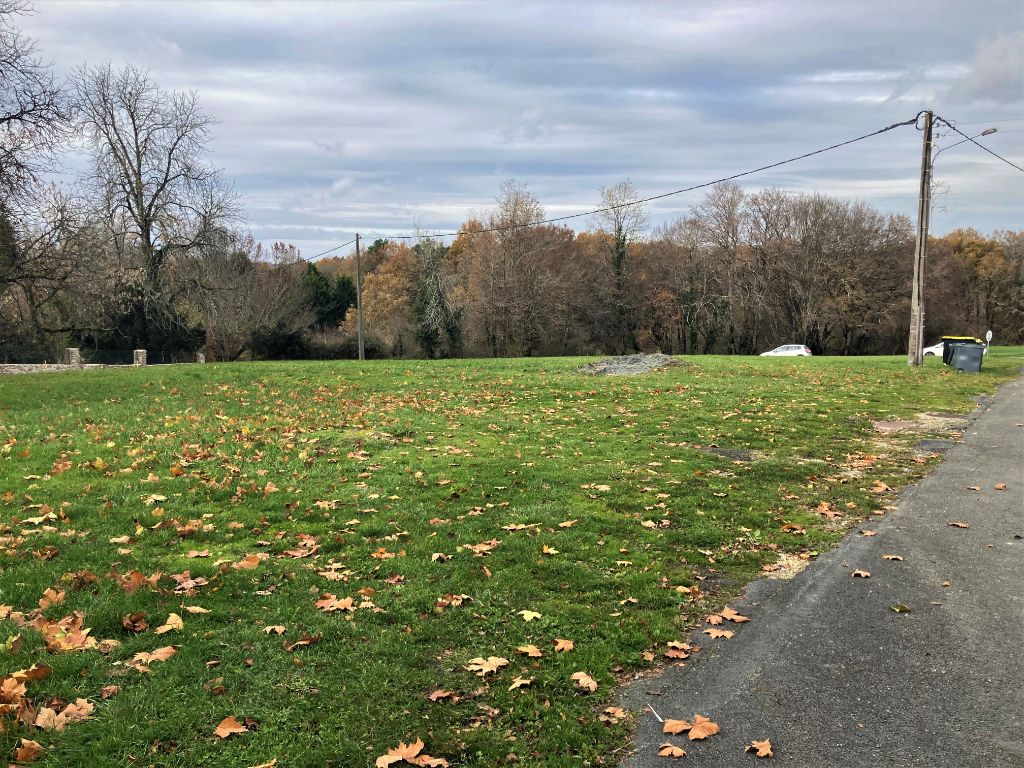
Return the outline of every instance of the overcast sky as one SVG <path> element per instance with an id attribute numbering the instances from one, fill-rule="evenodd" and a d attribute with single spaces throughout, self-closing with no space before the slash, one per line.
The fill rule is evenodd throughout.
<path id="1" fill-rule="evenodd" d="M 455 229 L 471 212 L 491 209 L 499 184 L 507 176 L 525 182 L 553 217 L 595 208 L 601 187 L 629 178 L 644 197 L 750 169 L 872 131 L 931 108 L 973 135 L 991 126 L 1000 131 L 979 141 L 1024 167 L 1024 4 L 1021 0 L 709 2 L 441 2 L 63 2 L 35 0 L 36 14 L 20 23 L 60 73 L 86 62 L 145 67 L 163 88 L 198 91 L 204 110 L 219 120 L 210 154 L 242 194 L 249 227 L 259 240 L 294 242 L 307 257 L 361 233 L 370 236 Z M 867 201 L 886 212 L 915 213 L 921 133 L 908 126 L 851 146 L 743 180 L 747 191 L 773 185 Z M 937 199 L 933 233 L 963 227 L 1024 229 L 1024 175 L 967 143 L 936 159 L 936 180 L 948 183 L 950 193 Z M 653 225 L 675 219 L 703 196 L 694 192 L 663 200 L 649 208 Z"/>

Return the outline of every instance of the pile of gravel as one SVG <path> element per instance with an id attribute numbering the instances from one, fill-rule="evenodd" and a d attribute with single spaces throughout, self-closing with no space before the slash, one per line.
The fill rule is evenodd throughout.
<path id="1" fill-rule="evenodd" d="M 587 364 L 579 368 L 581 372 L 593 375 L 631 376 L 682 364 L 678 360 L 670 356 L 658 353 L 659 354 L 636 354 L 617 357 Z"/>

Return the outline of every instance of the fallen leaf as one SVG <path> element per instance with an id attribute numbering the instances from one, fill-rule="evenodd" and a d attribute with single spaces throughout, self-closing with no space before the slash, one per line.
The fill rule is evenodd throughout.
<path id="1" fill-rule="evenodd" d="M 541 618 L 542 614 L 531 610 L 522 610 L 517 613 L 522 617 L 524 621 L 529 622 L 535 619 Z"/>
<path id="2" fill-rule="evenodd" d="M 536 645 L 531 644 L 529 645 L 519 646 L 515 649 L 521 653 L 533 658 L 539 658 L 543 656 L 542 652 Z"/>
<path id="3" fill-rule="evenodd" d="M 138 633 L 144 632 L 149 626 L 145 618 L 146 616 L 146 611 L 137 611 L 123 617 L 122 622 L 122 626 L 127 630 L 131 632 Z"/>
<path id="4" fill-rule="evenodd" d="M 497 671 L 501 668 L 509 664 L 508 659 L 492 656 L 485 659 L 480 657 L 471 659 L 465 667 L 469 671 L 475 672 L 480 678 Z"/>
<path id="5" fill-rule="evenodd" d="M 557 638 L 554 641 L 555 649 L 554 647 L 555 652 L 571 652 L 574 648 L 574 641 L 558 638 Z"/>
<path id="6" fill-rule="evenodd" d="M 378 757 L 375 763 L 376 768 L 386 768 L 395 763 L 405 761 L 415 764 L 413 761 L 420 753 L 424 746 L 424 744 L 421 739 L 417 739 L 416 741 L 408 744 L 404 742 L 400 742 L 398 746 L 390 749 L 383 755 Z"/>
<path id="7" fill-rule="evenodd" d="M 660 745 L 658 753 L 659 756 L 678 759 L 686 756 L 686 752 L 681 748 L 668 742 L 666 742 Z"/>
<path id="8" fill-rule="evenodd" d="M 509 691 L 522 687 L 528 686 L 533 683 L 533 678 L 526 678 L 519 676 L 517 676 L 512 683 L 508 688 Z"/>
<path id="9" fill-rule="evenodd" d="M 43 751 L 42 745 L 35 741 L 24 738 L 21 738 L 20 745 L 16 748 L 14 756 L 17 762 L 25 764 L 33 762 L 40 757 Z"/>
<path id="10" fill-rule="evenodd" d="M 226 739 L 235 734 L 239 734 L 248 732 L 248 728 L 233 716 L 228 716 L 222 720 L 215 730 L 214 735 L 222 739 Z"/>
<path id="11" fill-rule="evenodd" d="M 599 721 L 611 724 L 615 724 L 626 718 L 629 714 L 623 709 L 616 706 L 608 706 L 599 716 Z"/>
<path id="12" fill-rule="evenodd" d="M 262 631 L 267 634 L 274 634 L 281 635 L 285 633 L 286 627 L 282 625 L 271 625 L 269 626 L 265 626 Z"/>
<path id="13" fill-rule="evenodd" d="M 997 490 L 1002 491 L 1006 490 L 1007 485 L 1005 484 L 1007 483 L 998 483 L 993 487 Z"/>
<path id="14" fill-rule="evenodd" d="M 870 578 L 871 575 L 870 572 L 863 570 L 855 570 L 851 573 L 853 577 L 864 578 Z"/>
<path id="15" fill-rule="evenodd" d="M 181 631 L 183 628 L 183 619 L 176 613 L 171 613 L 165 623 L 153 631 L 157 634 L 163 634 L 173 630 L 174 631 Z"/>
<path id="16" fill-rule="evenodd" d="M 461 698 L 455 692 L 442 689 L 437 689 L 426 696 L 429 700 L 434 702 L 447 700 L 455 703 Z"/>
<path id="17" fill-rule="evenodd" d="M 907 613 L 911 612 L 911 608 L 903 603 L 897 603 L 889 607 L 896 613 Z"/>
<path id="18" fill-rule="evenodd" d="M 754 740 L 745 748 L 744 752 L 755 752 L 757 758 L 769 758 L 774 757 L 770 740 L 765 739 L 761 741 Z"/>
<path id="19" fill-rule="evenodd" d="M 704 633 L 715 639 L 720 638 L 731 639 L 735 633 L 730 630 L 723 630 L 715 628 L 706 628 Z"/>
<path id="20" fill-rule="evenodd" d="M 109 685 L 101 687 L 101 697 L 103 700 L 107 700 L 119 694 L 120 692 L 120 686 L 116 685 Z"/>
<path id="21" fill-rule="evenodd" d="M 961 521 L 952 521 L 948 523 L 949 526 L 961 529 L 968 529 L 971 527 L 969 523 Z"/>
<path id="22" fill-rule="evenodd" d="M 860 535 L 867 537 L 869 537 L 877 535 L 877 531 L 871 530 L 861 530 Z"/>
<path id="23" fill-rule="evenodd" d="M 598 687 L 598 682 L 585 672 L 579 671 L 571 675 L 570 679 L 575 680 L 579 688 L 592 692 L 596 691 Z"/>
<path id="24" fill-rule="evenodd" d="M 901 555 L 891 554 L 883 554 L 881 559 L 892 561 L 901 561 L 904 559 Z"/>
<path id="25" fill-rule="evenodd" d="M 725 606 L 720 613 L 725 620 L 738 623 L 748 622 L 750 619 L 738 613 L 733 609 Z"/>

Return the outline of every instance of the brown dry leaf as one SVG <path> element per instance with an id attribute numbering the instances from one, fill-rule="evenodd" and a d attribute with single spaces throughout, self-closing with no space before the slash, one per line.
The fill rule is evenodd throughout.
<path id="1" fill-rule="evenodd" d="M 676 735 L 680 733 L 688 731 L 692 726 L 692 724 L 686 721 L 673 719 L 666 719 L 663 724 L 663 733 L 671 735 Z"/>
<path id="2" fill-rule="evenodd" d="M 891 554 L 883 554 L 881 559 L 892 561 L 901 561 L 904 559 L 901 555 Z"/>
<path id="3" fill-rule="evenodd" d="M 43 597 L 39 601 L 39 607 L 42 611 L 53 605 L 57 605 L 63 603 L 65 596 L 65 591 L 56 591 L 52 588 L 48 588 L 44 593 Z"/>
<path id="4" fill-rule="evenodd" d="M 192 614 L 206 614 L 211 612 L 211 611 L 200 606 L 186 606 L 185 611 Z"/>
<path id="5" fill-rule="evenodd" d="M 770 758 L 774 756 L 770 740 L 765 739 L 761 741 L 754 740 L 745 748 L 744 752 L 755 752 L 758 758 Z"/>
<path id="6" fill-rule="evenodd" d="M 529 645 L 519 646 L 515 650 L 532 658 L 539 658 L 543 656 L 542 651 L 536 646 L 530 643 Z"/>
<path id="7" fill-rule="evenodd" d="M 206 558 L 210 557 L 210 552 L 207 550 L 191 550 L 185 555 L 189 558 Z"/>
<path id="8" fill-rule="evenodd" d="M 241 560 L 232 564 L 232 569 L 239 570 L 251 570 L 257 568 L 264 559 L 267 559 L 268 555 L 265 553 L 259 553 L 255 554 L 248 554 Z"/>
<path id="9" fill-rule="evenodd" d="M 426 696 L 429 700 L 434 702 L 443 701 L 448 701 L 455 703 L 461 699 L 459 695 L 453 691 L 442 689 L 437 689 Z"/>
<path id="10" fill-rule="evenodd" d="M 686 752 L 681 748 L 668 742 L 665 742 L 660 745 L 658 753 L 659 756 L 678 759 L 686 756 Z"/>
<path id="11" fill-rule="evenodd" d="M 533 678 L 526 678 L 519 676 L 517 676 L 512 683 L 508 688 L 509 691 L 522 687 L 528 686 L 533 683 Z"/>
<path id="12" fill-rule="evenodd" d="M 40 757 L 43 751 L 42 745 L 35 741 L 21 737 L 20 744 L 15 751 L 14 757 L 17 762 L 24 764 L 31 763 Z"/>
<path id="13" fill-rule="evenodd" d="M 712 625 L 720 625 L 723 621 L 723 617 L 718 614 L 713 614 L 706 617 L 706 622 Z"/>
<path id="14" fill-rule="evenodd" d="M 599 721 L 611 724 L 616 724 L 629 716 L 625 709 L 615 706 L 608 706 L 599 716 Z"/>
<path id="15" fill-rule="evenodd" d="M 734 636 L 734 632 L 730 630 L 722 630 L 715 628 L 706 628 L 704 633 L 715 639 L 721 638 L 730 639 Z"/>
<path id="16" fill-rule="evenodd" d="M 857 569 L 852 572 L 852 576 L 858 578 L 870 578 L 871 575 L 869 571 Z"/>
<path id="17" fill-rule="evenodd" d="M 273 757 L 270 761 L 249 767 L 250 768 L 275 768 L 277 765 L 277 759 Z"/>
<path id="18" fill-rule="evenodd" d="M 877 536 L 877 531 L 864 529 L 860 531 L 860 535 L 867 537 Z"/>
<path id="19" fill-rule="evenodd" d="M 262 631 L 267 634 L 272 634 L 281 635 L 286 632 L 286 627 L 282 625 L 272 625 L 270 626 L 265 626 Z"/>
<path id="20" fill-rule="evenodd" d="M 353 599 L 349 597 L 343 598 L 340 601 L 334 594 L 328 593 L 324 593 L 323 598 L 315 603 L 316 607 L 325 612 L 343 611 L 344 612 L 353 612 L 356 610 Z"/>
<path id="21" fill-rule="evenodd" d="M 961 521 L 952 521 L 948 523 L 949 526 L 961 529 L 968 529 L 971 527 L 969 523 Z"/>
<path id="22" fill-rule="evenodd" d="M 282 644 L 283 649 L 289 652 L 294 652 L 296 649 L 310 646 L 319 642 L 322 637 L 319 635 L 305 635 L 293 642 L 284 641 Z"/>
<path id="23" fill-rule="evenodd" d="M 892 490 L 892 488 L 885 483 L 879 480 L 876 480 L 872 489 L 873 493 L 880 495 Z"/>
<path id="24" fill-rule="evenodd" d="M 791 533 L 795 535 L 802 535 L 806 534 L 806 529 L 798 525 L 791 523 L 786 523 L 780 528 L 784 532 Z"/>
<path id="25" fill-rule="evenodd" d="M 176 652 L 175 646 L 167 646 L 157 649 L 152 652 L 141 652 L 134 655 L 128 665 L 140 671 L 149 672 L 148 664 L 158 661 L 162 662 L 170 659 Z"/>
<path id="26" fill-rule="evenodd" d="M 509 664 L 508 659 L 492 656 L 485 659 L 478 657 L 470 660 L 465 669 L 475 672 L 479 677 L 483 677 L 487 675 L 495 672 Z"/>
<path id="27" fill-rule="evenodd" d="M 700 740 L 712 735 L 717 734 L 720 730 L 720 726 L 712 721 L 708 718 L 701 715 L 695 715 L 688 734 L 690 740 Z"/>
<path id="28" fill-rule="evenodd" d="M 120 692 L 120 686 L 116 685 L 109 685 L 101 687 L 101 697 L 103 700 L 107 700 L 119 694 Z"/>
<path id="29" fill-rule="evenodd" d="M 554 647 L 555 652 L 571 652 L 574 648 L 574 641 L 558 638 L 557 638 L 554 641 L 555 649 Z"/>
<path id="30" fill-rule="evenodd" d="M 1002 491 L 1006 490 L 1007 485 L 1005 484 L 1007 483 L 998 483 L 994 486 L 996 490 Z"/>
<path id="31" fill-rule="evenodd" d="M 571 527 L 576 524 L 577 520 L 573 519 L 574 520 L 569 520 L 563 521 L 558 524 L 558 527 L 563 528 L 567 528 Z"/>
<path id="32" fill-rule="evenodd" d="M 741 623 L 748 622 L 750 619 L 738 613 L 733 609 L 725 606 L 720 613 L 725 620 L 737 623 Z"/>
<path id="33" fill-rule="evenodd" d="M 575 680 L 579 688 L 592 692 L 596 691 L 598 687 L 598 682 L 585 672 L 579 671 L 571 675 L 570 679 Z"/>
<path id="34" fill-rule="evenodd" d="M 128 631 L 136 633 L 140 633 L 148 629 L 149 625 L 145 619 L 146 615 L 146 611 L 137 611 L 123 617 L 122 622 L 122 626 Z"/>
<path id="35" fill-rule="evenodd" d="M 974 485 L 972 486 L 967 486 L 968 490 L 976 491 L 980 491 L 982 487 Z"/>
<path id="36" fill-rule="evenodd" d="M 183 621 L 179 614 L 175 613 L 171 613 L 165 623 L 154 630 L 156 634 L 163 634 L 173 630 L 174 631 L 181 631 L 183 628 Z"/>
<path id="37" fill-rule="evenodd" d="M 239 734 L 248 732 L 248 727 L 233 716 L 228 716 L 221 721 L 214 731 L 214 735 L 222 739 L 226 739 L 235 734 Z"/>
<path id="38" fill-rule="evenodd" d="M 821 501 L 816 509 L 817 513 L 829 519 L 833 519 L 837 517 L 843 516 L 844 513 L 836 508 L 832 503 L 825 501 Z"/>
<path id="39" fill-rule="evenodd" d="M 386 768 L 395 763 L 405 761 L 412 762 L 419 754 L 425 745 L 419 737 L 415 742 L 410 743 L 400 742 L 399 745 L 388 750 L 385 755 L 379 756 L 375 763 L 375 768 Z"/>

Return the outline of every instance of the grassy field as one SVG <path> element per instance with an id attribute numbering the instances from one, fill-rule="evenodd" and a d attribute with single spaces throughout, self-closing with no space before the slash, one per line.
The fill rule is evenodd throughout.
<path id="1" fill-rule="evenodd" d="M 42 744 L 36 766 L 100 766 L 367 766 L 401 742 L 424 740 L 423 752 L 456 766 L 537 765 L 614 765 L 628 745 L 630 717 L 600 717 L 620 679 L 671 662 L 666 651 L 776 561 L 799 562 L 830 546 L 851 526 L 892 504 L 896 490 L 928 471 L 936 458 L 915 450 L 923 432 L 878 435 L 873 419 L 913 419 L 924 411 L 969 413 L 974 397 L 1015 376 L 1024 362 L 1021 348 L 994 349 L 980 375 L 953 374 L 933 358 L 918 371 L 896 358 L 686 358 L 681 366 L 630 379 L 580 375 L 578 359 L 287 363 L 176 366 L 0 378 L 0 618 L 0 676 L 44 664 L 50 673 L 6 680 L 0 694 L 0 756 L 12 760 L 24 737 Z M 223 738 L 214 731 L 229 716 L 242 732 Z M 597 690 L 580 687 L 577 671 L 591 676 Z M 557 640 L 572 640 L 572 650 L 556 651 Z"/>

